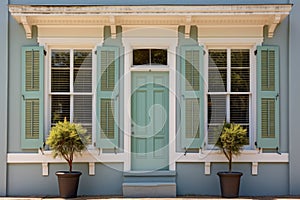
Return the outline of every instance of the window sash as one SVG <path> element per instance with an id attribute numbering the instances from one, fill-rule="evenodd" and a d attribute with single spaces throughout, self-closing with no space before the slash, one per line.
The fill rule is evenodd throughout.
<path id="1" fill-rule="evenodd" d="M 94 96 L 93 91 L 93 56 L 92 49 L 76 48 L 70 48 L 58 49 L 55 48 L 51 49 L 50 66 L 49 86 L 50 90 L 49 92 L 50 102 L 50 123 L 52 127 L 56 122 L 61 121 L 66 117 L 71 122 L 81 123 L 83 127 L 87 128 L 89 133 L 92 135 L 93 129 L 93 113 L 94 108 L 93 103 Z M 63 91 L 59 87 L 57 90 L 53 90 L 53 81 L 58 78 L 53 76 L 53 71 L 60 72 L 58 71 L 63 71 L 66 76 L 67 73 L 67 81 L 63 80 L 62 76 L 62 83 L 67 85 Z M 53 62 L 55 52 L 63 52 L 68 56 L 62 56 L 58 59 L 64 60 L 61 65 Z M 82 104 L 82 106 L 89 109 L 89 113 L 87 112 L 83 112 L 80 106 L 77 105 L 79 100 L 80 99 L 86 102 Z M 77 119 L 79 115 L 83 119 Z M 65 105 L 58 105 L 63 104 Z"/>
<path id="2" fill-rule="evenodd" d="M 209 49 L 208 60 L 208 80 L 207 103 L 207 142 L 209 146 L 214 145 L 216 141 L 219 136 L 214 134 L 216 129 L 223 125 L 224 121 L 239 123 L 249 130 L 248 131 L 249 137 L 251 137 L 251 122 L 252 124 L 251 115 L 251 109 L 252 105 L 251 101 L 252 97 L 252 93 L 250 90 L 252 82 L 251 71 L 251 60 L 250 49 L 225 48 L 223 49 Z M 234 96 L 238 102 L 239 95 L 242 99 L 247 97 L 246 103 L 247 109 L 242 112 L 235 112 L 232 110 L 232 106 L 238 106 L 236 105 L 231 105 Z M 210 85 L 210 81 L 215 79 L 210 72 L 215 73 L 213 72 L 221 69 L 223 73 L 216 77 L 219 81 L 212 82 L 214 85 Z M 237 76 L 242 80 L 249 80 L 241 86 L 238 79 L 233 82 L 233 72 Z M 223 96 L 223 103 L 218 102 L 218 99 L 213 100 L 209 99 L 215 96 Z M 242 118 L 231 119 L 235 116 L 242 115 L 246 115 L 246 119 Z M 214 51 L 217 52 L 212 59 L 210 57 L 210 53 Z M 237 63 L 231 59 L 238 57 Z M 215 108 L 208 104 L 212 104 L 214 103 L 216 107 Z M 240 100 L 240 105 L 243 105 L 243 100 Z M 233 56 L 233 54 L 242 54 L 242 56 L 236 55 Z M 217 117 L 217 119 L 211 119 L 211 117 Z M 223 81 L 226 85 L 222 87 Z M 240 66 L 239 61 L 243 62 Z M 247 58 L 243 57 L 248 54 Z M 216 61 L 214 64 L 214 59 Z M 249 142 L 250 145 L 250 139 Z"/>

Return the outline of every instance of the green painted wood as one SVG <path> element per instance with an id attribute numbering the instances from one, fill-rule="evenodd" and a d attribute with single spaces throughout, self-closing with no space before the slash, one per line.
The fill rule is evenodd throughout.
<path id="1" fill-rule="evenodd" d="M 181 68 L 181 77 L 180 81 L 181 93 L 181 101 L 180 105 L 181 111 L 181 147 L 185 149 L 200 148 L 202 147 L 204 140 L 204 81 L 203 76 L 204 72 L 203 57 L 203 48 L 200 46 L 182 46 L 181 49 L 181 58 L 180 62 Z"/>
<path id="2" fill-rule="evenodd" d="M 22 113 L 21 140 L 21 147 L 24 149 L 34 149 L 42 147 L 43 145 L 44 121 L 43 123 L 44 115 L 44 52 L 44 48 L 41 46 L 34 46 L 30 47 L 23 47 L 22 50 Z"/>
<path id="3" fill-rule="evenodd" d="M 257 49 L 257 146 L 260 148 L 279 148 L 279 84 L 279 47 L 275 46 L 258 46 Z"/>
<path id="4" fill-rule="evenodd" d="M 169 116 L 169 108 L 168 73 L 162 72 L 134 72 L 132 75 L 132 87 L 131 112 L 132 124 L 131 128 L 132 130 L 131 136 L 132 156 L 131 164 L 132 170 L 168 170 L 168 152 Z"/>
<path id="5" fill-rule="evenodd" d="M 119 47 L 97 47 L 97 88 L 96 112 L 97 116 L 96 137 L 96 146 L 99 148 L 107 148 L 109 149 L 118 147 L 119 139 L 119 116 L 118 112 L 119 108 Z"/>

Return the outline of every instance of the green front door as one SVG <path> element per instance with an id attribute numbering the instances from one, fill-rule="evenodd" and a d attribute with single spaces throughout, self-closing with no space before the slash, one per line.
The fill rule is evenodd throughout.
<path id="1" fill-rule="evenodd" d="M 168 78 L 168 73 L 164 72 L 132 72 L 131 103 L 131 148 L 132 158 L 131 166 L 132 170 L 168 170 L 168 142 L 169 114 L 169 101 Z"/>

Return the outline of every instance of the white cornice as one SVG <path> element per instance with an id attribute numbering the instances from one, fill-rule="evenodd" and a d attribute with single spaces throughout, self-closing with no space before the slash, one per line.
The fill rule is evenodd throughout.
<path id="1" fill-rule="evenodd" d="M 64 15 L 107 15 L 109 16 L 114 15 L 177 15 L 213 15 L 236 14 L 247 14 L 245 15 L 254 14 L 289 14 L 291 9 L 291 5 L 226 5 L 218 6 L 220 5 L 212 6 L 39 6 L 17 5 L 10 5 L 9 8 L 10 12 L 21 15 Z"/>
<path id="2" fill-rule="evenodd" d="M 279 23 L 291 12 L 292 5 L 287 4 L 285 5 L 238 5 L 194 6 L 41 6 L 19 5 L 9 5 L 9 10 L 11 14 L 19 23 L 23 24 L 27 37 L 31 38 L 31 26 L 36 25 L 101 25 L 106 25 L 111 26 L 113 37 L 116 33 L 115 29 L 117 25 L 184 25 L 187 29 L 185 34 L 189 35 L 190 26 L 195 25 L 258 25 L 260 26 L 269 25 L 269 37 L 273 36 L 274 31 Z"/>

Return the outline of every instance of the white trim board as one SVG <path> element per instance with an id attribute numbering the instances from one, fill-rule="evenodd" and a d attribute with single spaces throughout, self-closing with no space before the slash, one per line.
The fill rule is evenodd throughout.
<path id="1" fill-rule="evenodd" d="M 198 153 L 177 153 L 173 154 L 173 159 L 168 162 L 176 167 L 176 163 L 204 163 L 205 171 L 204 169 L 205 175 L 210 175 L 211 171 L 211 163 L 224 163 L 228 162 L 225 156 L 219 151 L 213 150 L 215 151 L 201 151 Z M 233 163 L 252 163 L 252 175 L 258 175 L 258 171 L 259 163 L 289 163 L 289 153 L 276 154 L 278 153 L 263 153 L 257 150 L 247 150 L 242 152 L 239 156 L 233 158 Z M 48 170 L 49 164 L 54 163 L 67 163 L 62 159 L 58 158 L 54 159 L 52 156 L 51 151 L 44 151 L 46 152 L 32 153 L 7 153 L 7 164 L 42 164 L 42 176 L 49 176 Z M 127 161 L 126 154 L 124 153 L 112 154 L 114 153 L 102 153 L 101 150 L 89 150 L 80 157 L 75 157 L 74 163 L 89 163 L 89 175 L 95 175 L 95 163 L 124 163 L 124 171 L 131 171 L 127 169 L 126 170 L 125 165 Z"/>
<path id="2" fill-rule="evenodd" d="M 9 5 L 9 11 L 18 23 L 22 24 L 28 38 L 32 38 L 32 26 L 37 25 L 85 25 L 89 26 L 94 25 L 102 25 L 110 26 L 112 31 L 112 36 L 115 37 L 116 33 L 116 25 L 140 25 L 144 24 L 149 25 L 185 25 L 187 30 L 185 33 L 188 38 L 191 25 L 252 25 L 263 26 L 268 25 L 268 36 L 273 37 L 276 28 L 290 13 L 292 6 L 291 4 L 275 4 L 273 5 L 228 5 L 182 6 L 106 6 L 49 6 L 13 5 Z"/>

